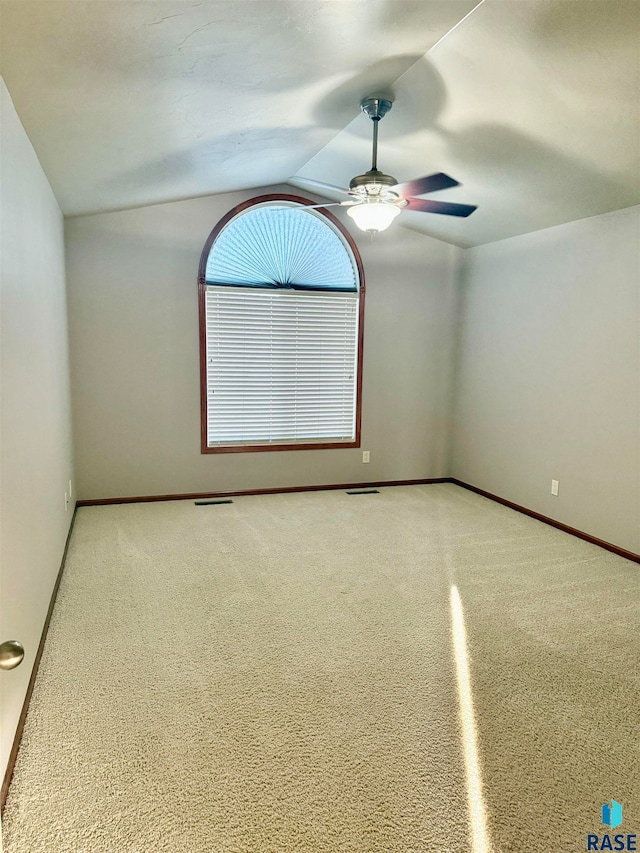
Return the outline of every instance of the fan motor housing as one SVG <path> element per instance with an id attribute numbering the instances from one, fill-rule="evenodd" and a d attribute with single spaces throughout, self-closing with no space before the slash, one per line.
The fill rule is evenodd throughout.
<path id="1" fill-rule="evenodd" d="M 383 194 L 398 183 L 397 179 L 376 169 L 373 169 L 361 175 L 356 176 L 351 180 L 349 185 L 350 189 L 356 191 L 365 190 L 367 194 Z M 376 187 L 380 187 L 379 191 Z"/>

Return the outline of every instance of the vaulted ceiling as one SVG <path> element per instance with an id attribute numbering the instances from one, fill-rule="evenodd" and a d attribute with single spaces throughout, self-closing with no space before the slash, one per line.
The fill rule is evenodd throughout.
<path id="1" fill-rule="evenodd" d="M 397 222 L 458 245 L 475 245 L 640 203 L 640 3 L 635 0 L 305 0 L 27 0 L 0 0 L 0 68 L 22 121 L 66 216 L 123 208 L 286 182 L 304 188 L 304 177 L 342 186 L 370 167 L 371 122 L 359 111 L 360 98 L 380 91 L 394 96 L 394 107 L 380 125 L 379 167 L 403 180 L 443 170 L 463 185 L 429 197 L 478 204 L 478 209 L 468 220 L 404 211 Z"/>

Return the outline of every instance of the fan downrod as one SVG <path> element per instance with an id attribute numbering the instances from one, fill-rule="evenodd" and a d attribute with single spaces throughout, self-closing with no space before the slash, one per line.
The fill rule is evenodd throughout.
<path id="1" fill-rule="evenodd" d="M 389 185 L 396 184 L 396 180 L 379 172 L 377 168 L 378 127 L 380 120 L 388 113 L 392 106 L 392 100 L 382 95 L 372 95 L 361 100 L 361 109 L 373 121 L 372 158 L 372 163 L 370 172 L 363 176 L 358 176 L 351 181 L 350 186 L 352 190 L 369 183 L 373 185 L 381 183 Z M 381 177 L 388 180 L 379 181 Z"/>

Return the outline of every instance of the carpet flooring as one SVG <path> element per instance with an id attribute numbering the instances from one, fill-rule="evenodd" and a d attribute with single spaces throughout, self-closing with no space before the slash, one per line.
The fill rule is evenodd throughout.
<path id="1" fill-rule="evenodd" d="M 455 486 L 446 484 L 381 489 L 379 494 L 348 496 L 344 490 L 236 498 L 228 505 L 195 506 L 192 500 L 79 509 L 3 820 L 4 853 L 450 853 L 569 853 L 586 850 L 586 834 L 608 831 L 600 822 L 600 806 L 614 798 L 624 806 L 623 832 L 640 832 L 640 673 L 640 577 L 639 566 Z M 484 850 L 474 849 L 452 633 L 451 588 L 455 583 L 463 607 L 481 778 L 490 840 Z"/>

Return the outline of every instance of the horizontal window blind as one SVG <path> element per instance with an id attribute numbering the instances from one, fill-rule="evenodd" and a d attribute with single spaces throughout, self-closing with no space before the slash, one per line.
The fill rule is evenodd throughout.
<path id="1" fill-rule="evenodd" d="M 206 287 L 207 433 L 208 446 L 291 444 L 314 442 L 347 442 L 355 440 L 356 416 L 358 316 L 358 294 Z"/>

